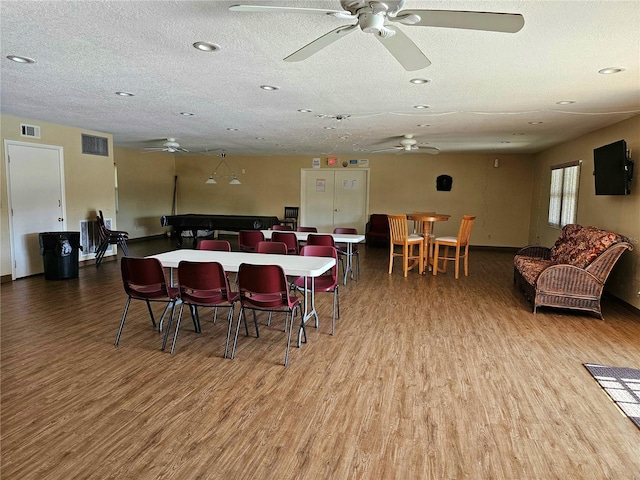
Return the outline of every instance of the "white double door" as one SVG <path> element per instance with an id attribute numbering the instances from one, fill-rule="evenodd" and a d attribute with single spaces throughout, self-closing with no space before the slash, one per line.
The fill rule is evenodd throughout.
<path id="1" fill-rule="evenodd" d="M 39 249 L 39 233 L 66 230 L 65 214 L 63 167 L 63 151 L 61 147 L 5 140 L 5 158 L 7 166 L 12 262 L 12 279 L 42 273 L 44 269 L 43 261 Z"/>
<path id="2" fill-rule="evenodd" d="M 332 232 L 335 227 L 356 227 L 359 233 L 364 233 L 367 220 L 369 193 L 369 169 L 358 168 L 326 169 L 302 169 L 301 174 L 301 212 L 299 220 L 299 226 L 316 226 L 319 232 Z"/>

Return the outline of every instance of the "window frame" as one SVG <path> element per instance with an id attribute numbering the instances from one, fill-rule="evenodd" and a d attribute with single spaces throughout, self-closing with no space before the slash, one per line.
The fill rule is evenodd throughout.
<path id="1" fill-rule="evenodd" d="M 566 225 L 577 221 L 577 215 L 580 186 L 580 178 L 582 161 L 574 161 L 551 166 L 549 194 L 548 225 L 554 228 L 561 228 Z M 576 166 L 575 183 L 568 185 L 565 182 L 567 170 Z M 563 218 L 568 207 L 574 212 L 572 218 L 568 219 Z M 559 180 L 554 179 L 555 176 L 554 172 L 561 172 Z M 566 223 L 562 222 L 566 219 Z M 566 203 L 571 201 L 571 204 Z"/>

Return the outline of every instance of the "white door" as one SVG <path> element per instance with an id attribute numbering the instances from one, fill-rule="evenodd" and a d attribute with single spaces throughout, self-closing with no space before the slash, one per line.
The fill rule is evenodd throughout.
<path id="1" fill-rule="evenodd" d="M 61 147 L 10 141 L 6 140 L 5 145 L 8 185 L 12 259 L 12 278 L 19 278 L 44 272 L 43 261 L 39 249 L 39 233 L 66 230 L 63 178 L 63 152 Z"/>
<path id="2" fill-rule="evenodd" d="M 320 232 L 331 232 L 336 227 L 356 227 L 360 233 L 364 233 L 367 218 L 369 189 L 368 182 L 369 170 L 358 168 L 347 168 L 343 169 L 302 169 L 300 226 L 316 226 Z"/>

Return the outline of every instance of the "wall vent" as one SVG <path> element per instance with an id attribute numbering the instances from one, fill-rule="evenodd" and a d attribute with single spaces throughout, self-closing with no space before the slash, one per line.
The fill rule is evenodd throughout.
<path id="1" fill-rule="evenodd" d="M 27 137 L 41 139 L 40 128 L 39 126 L 32 125 L 22 124 L 20 125 L 21 131 L 21 136 L 23 137 Z"/>
<path id="2" fill-rule="evenodd" d="M 82 153 L 103 156 L 108 156 L 108 138 L 104 137 L 93 136 L 93 135 L 82 134 Z"/>
<path id="3" fill-rule="evenodd" d="M 94 258 L 100 242 L 97 220 L 82 220 L 80 223 L 80 244 L 83 248 L 80 255 L 84 258 L 90 257 Z M 112 218 L 105 218 L 105 226 L 110 230 L 112 226 Z M 113 253 L 115 248 L 110 244 L 106 251 L 105 255 L 109 255 Z"/>

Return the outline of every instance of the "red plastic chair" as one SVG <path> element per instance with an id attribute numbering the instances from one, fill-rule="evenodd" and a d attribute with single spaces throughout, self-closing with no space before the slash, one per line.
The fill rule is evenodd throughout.
<path id="1" fill-rule="evenodd" d="M 315 245 L 320 246 L 328 246 L 336 248 L 336 245 L 333 237 L 329 234 L 310 234 L 307 238 L 307 246 Z M 343 257 L 339 256 L 339 262 L 344 272 L 344 268 Z"/>
<path id="2" fill-rule="evenodd" d="M 238 236 L 238 240 L 239 250 L 247 252 L 255 252 L 258 242 L 265 240 L 264 234 L 258 230 L 241 230 Z"/>
<path id="3" fill-rule="evenodd" d="M 336 315 L 338 319 L 340 318 L 339 299 L 339 293 L 338 289 L 339 285 L 338 272 L 338 255 L 337 251 L 334 247 L 321 245 L 307 245 L 301 249 L 300 255 L 306 256 L 333 257 L 336 261 L 336 265 L 330 269 L 327 274 L 315 277 L 314 282 L 314 288 L 315 292 L 329 292 L 333 293 L 333 307 L 332 316 L 331 335 L 334 335 Z M 298 290 L 305 289 L 311 289 L 311 278 L 306 277 L 298 277 L 293 284 Z M 305 285 L 305 278 L 307 280 Z"/>
<path id="4" fill-rule="evenodd" d="M 294 232 L 288 232 L 276 231 L 272 233 L 271 240 L 273 242 L 284 242 L 287 246 L 287 254 L 291 254 L 298 255 L 299 249 L 297 237 Z"/>
<path id="5" fill-rule="evenodd" d="M 257 253 L 276 254 L 280 254 L 287 255 L 287 246 L 284 242 L 270 241 L 264 241 L 258 243 L 256 249 Z"/>
<path id="6" fill-rule="evenodd" d="M 360 270 L 359 263 L 359 259 L 358 244 L 353 243 L 352 246 L 352 254 L 356 261 L 356 280 L 359 279 L 359 274 Z M 336 234 L 358 234 L 357 228 L 347 227 L 335 227 L 333 233 Z M 346 258 L 348 254 L 347 244 L 343 243 L 337 243 L 336 248 L 341 258 Z"/>
<path id="7" fill-rule="evenodd" d="M 330 234 L 309 234 L 307 237 L 307 245 L 315 245 L 330 246 L 335 248 L 335 242 L 333 238 Z"/>
<path id="8" fill-rule="evenodd" d="M 230 242 L 225 240 L 207 239 L 203 239 L 198 242 L 197 247 L 198 250 L 219 251 L 225 251 L 230 252 L 232 251 Z"/>
<path id="9" fill-rule="evenodd" d="M 317 233 L 318 231 L 316 227 L 304 227 L 301 226 L 297 227 L 296 231 L 301 232 Z"/>
<path id="10" fill-rule="evenodd" d="M 238 298 L 238 293 L 231 291 L 226 273 L 221 264 L 217 262 L 197 262 L 181 261 L 178 266 L 179 292 L 181 303 L 174 334 L 171 350 L 171 354 L 174 353 L 183 312 L 184 306 L 189 306 L 194 323 L 195 331 L 200 334 L 201 328 L 197 307 L 229 307 L 228 317 L 227 340 L 225 347 L 224 357 L 227 358 L 228 339 L 230 335 L 234 309 L 234 303 Z M 162 348 L 164 350 L 166 346 L 171 326 L 171 318 L 165 332 Z"/>
<path id="11" fill-rule="evenodd" d="M 290 225 L 283 225 L 276 224 L 272 225 L 271 229 L 275 231 L 293 231 L 293 227 Z"/>
<path id="12" fill-rule="evenodd" d="M 168 310 L 172 308 L 171 317 L 179 294 L 178 288 L 171 287 L 167 281 L 163 267 L 159 260 L 152 258 L 122 257 L 121 262 L 121 271 L 123 284 L 127 299 L 115 342 L 116 347 L 118 345 L 126 319 L 131 300 L 141 300 L 146 302 L 153 326 L 157 327 L 150 302 L 160 302 L 167 303 L 162 315 L 159 325 L 159 331 L 161 331 L 163 322 Z"/>
<path id="13" fill-rule="evenodd" d="M 258 323 L 255 315 L 255 311 L 282 312 L 286 313 L 285 328 L 285 334 L 288 329 L 284 366 L 288 365 L 289 353 L 296 311 L 300 317 L 300 327 L 303 333 L 304 342 L 307 341 L 305 326 L 302 317 L 301 300 L 294 295 L 289 295 L 289 286 L 283 269 L 278 265 L 257 265 L 244 263 L 239 266 L 238 274 L 239 284 L 239 298 L 241 306 L 231 354 L 232 360 L 235 355 L 240 322 L 244 321 L 247 336 L 249 335 L 246 317 L 246 310 L 253 310 L 256 333 L 256 337 L 259 337 Z"/>

